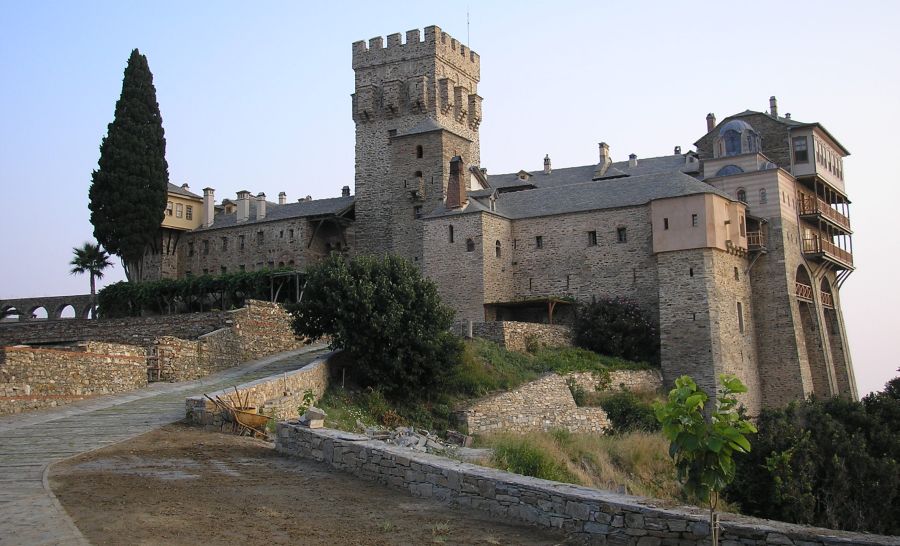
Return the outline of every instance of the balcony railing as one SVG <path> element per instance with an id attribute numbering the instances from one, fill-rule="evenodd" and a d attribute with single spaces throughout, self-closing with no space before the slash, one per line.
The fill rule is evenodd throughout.
<path id="1" fill-rule="evenodd" d="M 761 231 L 747 231 L 747 241 L 749 250 L 753 251 L 758 250 L 762 250 L 767 248 L 767 241 L 766 234 Z"/>
<path id="2" fill-rule="evenodd" d="M 819 215 L 841 228 L 850 231 L 850 222 L 848 218 L 833 208 L 820 198 L 800 192 L 798 196 L 798 209 L 800 216 L 810 216 Z"/>
<path id="3" fill-rule="evenodd" d="M 795 283 L 795 293 L 798 298 L 811 302 L 813 301 L 813 290 L 811 286 L 797 281 Z"/>
<path id="4" fill-rule="evenodd" d="M 851 253 L 820 237 L 815 237 L 802 240 L 802 252 L 822 256 L 839 264 L 853 268 L 853 257 Z"/>
<path id="5" fill-rule="evenodd" d="M 834 308 L 834 299 L 832 294 L 827 292 L 821 292 L 821 298 L 823 306 L 827 308 Z"/>

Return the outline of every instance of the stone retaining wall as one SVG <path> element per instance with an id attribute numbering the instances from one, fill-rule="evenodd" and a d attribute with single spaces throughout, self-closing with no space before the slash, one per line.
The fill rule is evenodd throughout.
<path id="1" fill-rule="evenodd" d="M 328 385 L 329 371 L 329 362 L 336 353 L 330 353 L 317 359 L 298 370 L 260 379 L 237 386 L 238 392 L 242 399 L 249 394 L 249 403 L 261 413 L 272 416 L 280 420 L 289 419 L 298 417 L 297 409 L 300 404 L 307 389 L 312 390 L 316 401 L 321 397 Z M 216 428 L 222 424 L 221 417 L 215 404 L 203 396 L 196 396 L 185 399 L 187 417 L 190 422 L 212 428 Z M 226 389 L 209 394 L 214 400 L 217 396 L 226 401 L 235 395 L 234 389 Z"/>
<path id="2" fill-rule="evenodd" d="M 598 374 L 590 372 L 572 372 L 566 376 L 571 378 L 580 386 L 589 392 L 611 390 L 623 390 L 633 392 L 657 392 L 661 391 L 663 384 L 661 372 L 655 369 L 645 370 L 617 370 L 611 371 L 607 374 Z"/>
<path id="3" fill-rule="evenodd" d="M 311 429 L 291 423 L 278 423 L 276 449 L 282 454 L 312 459 L 360 477 L 409 491 L 414 496 L 437 499 L 481 510 L 499 518 L 522 521 L 543 527 L 561 528 L 585 543 L 647 546 L 704 544 L 709 542 L 709 528 L 704 510 L 687 507 L 661 509 L 654 500 L 522 476 L 392 446 L 355 434 L 327 429 Z M 775 544 L 804 546 L 871 545 L 897 544 L 897 538 L 820 529 L 727 514 L 721 516 L 721 545 L 726 546 L 759 546 Z"/>
<path id="4" fill-rule="evenodd" d="M 138 346 L 93 342 L 88 342 L 68 349 L 47 349 L 22 346 L 0 348 L 0 383 L 5 385 L 0 401 L 0 414 L 15 413 L 28 409 L 53 406 L 95 395 L 115 393 L 136 389 L 147 385 L 146 360 L 146 349 Z"/>
<path id="5" fill-rule="evenodd" d="M 572 346 L 572 333 L 569 326 L 509 321 L 472 322 L 473 335 L 493 342 L 512 351 L 525 352 L 530 344 L 534 344 L 549 347 Z M 468 323 L 460 322 L 453 325 L 452 332 L 463 337 L 468 336 Z"/>
<path id="6" fill-rule="evenodd" d="M 600 433 L 611 425 L 605 411 L 600 408 L 586 407 L 577 407 L 564 377 L 556 374 L 547 374 L 539 379 L 507 392 L 496 394 L 477 402 L 465 410 L 457 414 L 457 419 L 464 423 L 469 434 L 500 432 L 512 432 L 519 433 L 560 429 L 566 429 L 572 432 L 587 432 Z"/>

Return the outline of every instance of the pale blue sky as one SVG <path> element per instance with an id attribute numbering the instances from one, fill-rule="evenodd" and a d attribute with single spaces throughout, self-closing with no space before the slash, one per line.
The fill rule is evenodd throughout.
<path id="1" fill-rule="evenodd" d="M 112 117 L 128 52 L 136 46 L 149 57 L 166 132 L 171 182 L 216 188 L 219 200 L 243 189 L 275 195 L 286 190 L 289 198 L 337 196 L 342 185 L 353 185 L 353 123 L 349 112 L 353 82 L 351 42 L 434 24 L 466 42 L 466 3 L 426 2 L 22 2 L 0 1 L 0 181 L 5 212 L 0 218 L 3 264 L 0 268 L 0 298 L 85 292 L 88 279 L 68 275 L 71 248 L 93 237 L 86 197 L 101 140 Z M 900 264 L 895 215 L 898 197 L 896 128 L 900 125 L 900 3 L 894 2 L 472 2 L 469 45 L 481 55 L 484 121 L 481 127 L 482 163 L 493 173 L 541 169 L 543 154 L 550 153 L 555 168 L 596 163 L 598 140 L 609 142 L 614 160 L 670 154 L 676 144 L 687 150 L 705 131 L 705 115 L 713 111 L 720 119 L 745 109 L 766 110 L 770 94 L 797 120 L 822 122 L 853 154 L 844 161 L 854 231 L 854 256 L 858 269 L 845 284 L 841 296 L 861 393 L 880 388 L 900 367 L 900 291 L 894 281 Z M 123 278 L 118 267 L 100 285 Z"/>

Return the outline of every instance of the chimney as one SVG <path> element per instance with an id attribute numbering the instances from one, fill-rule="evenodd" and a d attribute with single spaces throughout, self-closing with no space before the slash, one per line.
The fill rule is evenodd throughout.
<path id="1" fill-rule="evenodd" d="M 349 197 L 350 195 L 350 187 L 346 185 L 342 187 L 342 191 L 341 196 L 344 197 Z"/>
<path id="2" fill-rule="evenodd" d="M 708 113 L 706 117 L 707 125 L 707 131 L 710 132 L 715 128 L 716 124 L 716 118 L 714 114 L 712 113 Z"/>
<path id="3" fill-rule="evenodd" d="M 250 192 L 246 190 L 237 192 L 237 202 L 236 221 L 239 223 L 249 221 L 249 208 Z"/>
<path id="4" fill-rule="evenodd" d="M 279 202 L 278 200 L 279 205 L 285 205 L 286 203 L 286 193 L 283 191 L 278 194 Z"/>
<path id="5" fill-rule="evenodd" d="M 775 96 L 771 96 L 769 100 L 770 108 L 770 112 L 771 116 L 777 119 L 778 115 L 777 100 Z"/>
<path id="6" fill-rule="evenodd" d="M 261 191 L 256 198 L 256 220 L 258 221 L 264 219 L 266 216 L 266 195 Z"/>
<path id="7" fill-rule="evenodd" d="M 785 119 L 791 120 L 789 119 L 791 119 L 791 115 L 790 113 L 786 113 L 785 115 Z"/>
<path id="8" fill-rule="evenodd" d="M 214 189 L 206 186 L 203 191 L 202 227 L 211 227 L 213 224 L 215 211 L 214 206 L 215 201 L 214 196 Z"/>
<path id="9" fill-rule="evenodd" d="M 637 166 L 637 155 L 633 153 L 629 155 L 629 167 L 633 167 L 632 168 Z"/>
<path id="10" fill-rule="evenodd" d="M 189 190 L 189 186 L 188 183 L 185 183 L 181 185 L 181 188 L 185 190 Z"/>
<path id="11" fill-rule="evenodd" d="M 549 156 L 549 154 L 546 154 L 544 160 L 544 174 L 547 175 L 551 174 L 552 170 L 551 169 L 551 160 Z"/>
<path id="12" fill-rule="evenodd" d="M 450 169 L 447 189 L 446 206 L 449 209 L 454 209 L 461 208 L 466 201 L 466 190 L 465 185 L 461 177 L 462 167 L 462 158 L 459 156 L 454 156 L 450 162 Z"/>
<path id="13" fill-rule="evenodd" d="M 680 155 L 682 154 L 681 147 L 679 146 L 675 146 L 674 151 L 674 155 Z"/>
<path id="14" fill-rule="evenodd" d="M 610 152 L 609 145 L 604 142 L 599 142 L 599 162 L 601 165 L 609 165 L 611 162 Z"/>

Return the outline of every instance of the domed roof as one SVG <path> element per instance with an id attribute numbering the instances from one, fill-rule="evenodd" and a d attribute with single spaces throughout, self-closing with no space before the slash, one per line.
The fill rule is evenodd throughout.
<path id="1" fill-rule="evenodd" d="M 719 135 L 722 136 L 729 130 L 733 130 L 739 133 L 742 133 L 748 130 L 755 132 L 751 126 L 747 123 L 741 120 L 734 119 L 727 122 L 720 127 Z"/>

